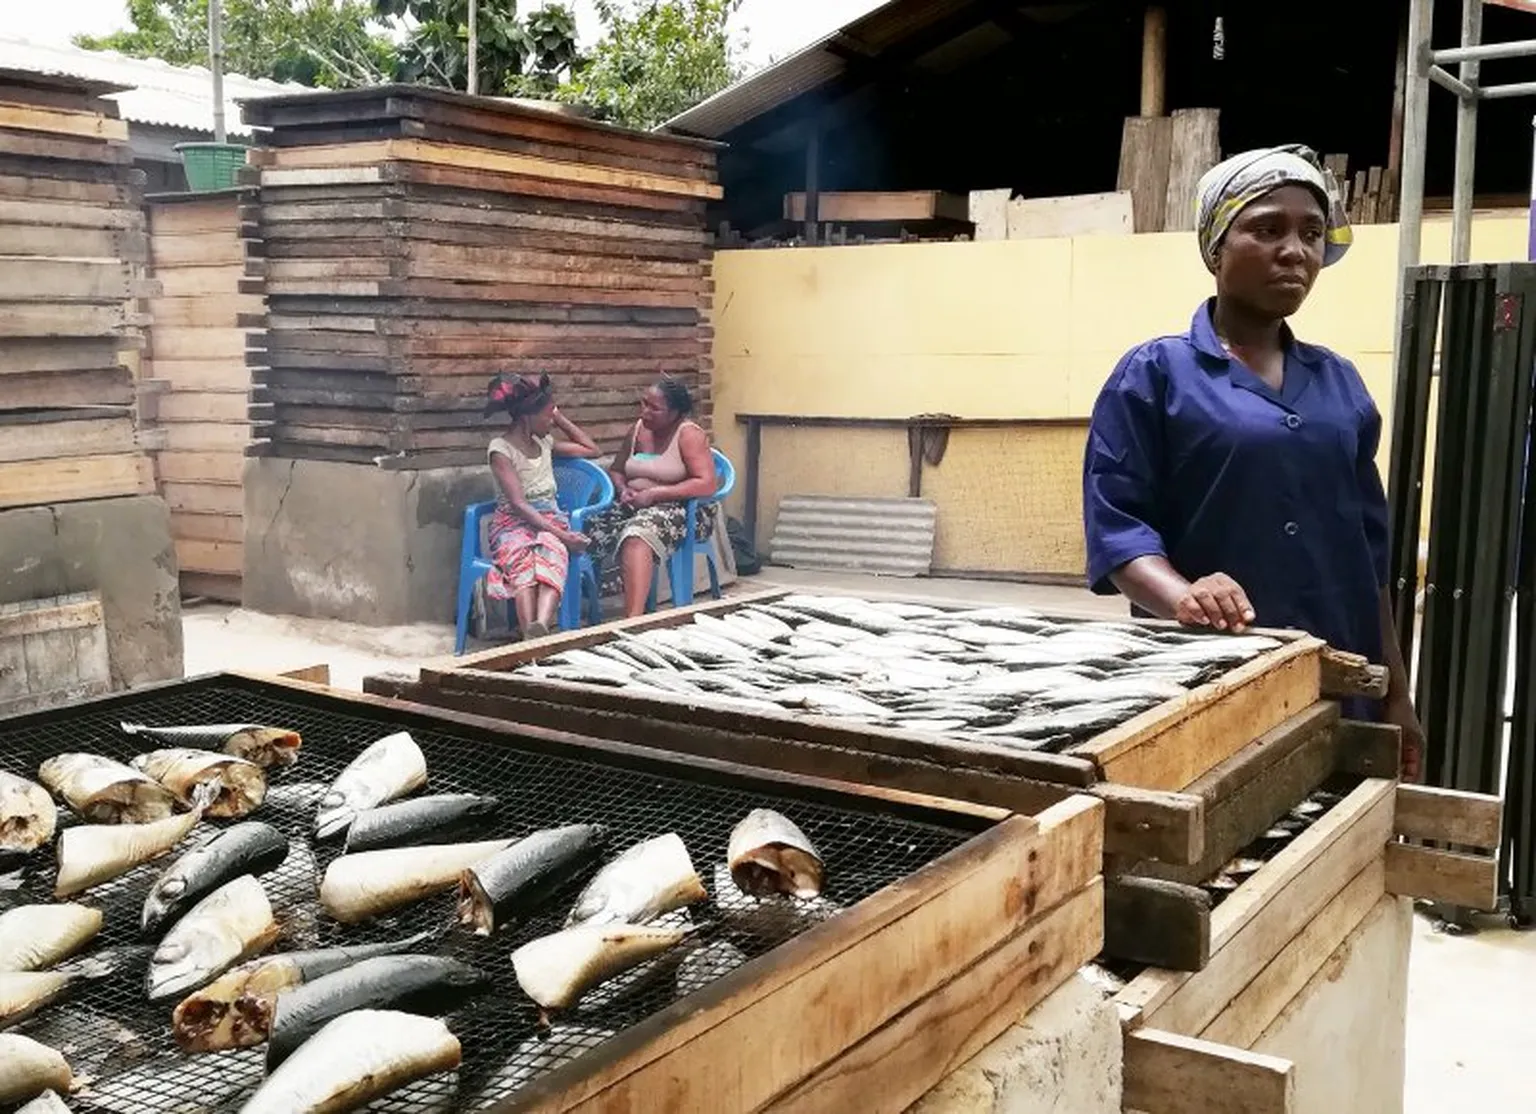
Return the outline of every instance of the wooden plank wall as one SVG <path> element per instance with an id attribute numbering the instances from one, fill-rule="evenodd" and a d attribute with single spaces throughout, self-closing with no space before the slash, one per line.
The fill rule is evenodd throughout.
<path id="1" fill-rule="evenodd" d="M 251 442 L 249 407 L 251 375 L 245 361 L 247 326 L 262 315 L 262 297 L 239 290 L 245 256 L 240 226 L 241 191 L 154 197 L 148 206 L 150 264 L 163 292 L 150 302 L 151 324 L 145 372 L 143 416 L 154 431 L 156 480 L 170 506 L 172 533 L 180 564 L 183 593 L 240 602 L 243 540 L 242 476 L 246 449 Z"/>
<path id="2" fill-rule="evenodd" d="M 141 298 L 152 292 L 140 275 L 146 247 L 139 193 L 144 174 L 133 169 L 126 128 L 112 102 L 100 98 L 96 87 L 61 78 L 8 75 L 0 81 L 0 328 L 0 509 L 153 492 L 149 460 L 136 441 L 133 382 L 124 358 L 142 343 Z"/>
<path id="3" fill-rule="evenodd" d="M 564 409 L 609 449 L 615 447 L 634 422 L 640 390 L 663 373 L 676 374 L 693 386 L 709 421 L 709 243 L 703 206 L 720 194 L 710 145 L 611 128 L 555 113 L 416 87 L 386 87 L 247 104 L 246 121 L 266 130 L 263 149 L 253 156 L 258 193 L 247 214 L 260 239 L 250 247 L 247 288 L 266 293 L 267 329 L 252 336 L 248 362 L 256 371 L 257 397 L 272 406 L 257 426 L 268 456 L 357 462 L 409 469 L 482 463 L 491 424 L 481 413 L 487 381 L 498 371 L 552 374 Z"/>

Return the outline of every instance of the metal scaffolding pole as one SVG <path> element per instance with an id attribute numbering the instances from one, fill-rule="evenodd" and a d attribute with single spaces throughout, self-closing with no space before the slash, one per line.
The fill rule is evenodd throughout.
<path id="1" fill-rule="evenodd" d="M 1429 84 L 1429 50 L 1433 27 L 1434 0 L 1409 0 L 1408 49 L 1405 89 L 1404 132 L 1400 193 L 1397 303 L 1397 320 L 1393 336 L 1401 336 L 1403 307 L 1406 291 L 1406 271 L 1420 262 Z"/>
<path id="2" fill-rule="evenodd" d="M 1478 99 L 1476 93 L 1480 64 L 1475 58 L 1460 62 L 1459 79 L 1468 92 L 1459 97 L 1457 120 L 1451 249 L 1451 263 L 1468 263 L 1471 253 L 1472 219 L 1478 116 Z M 1483 0 L 1463 0 L 1461 39 L 1463 50 L 1481 47 Z"/>

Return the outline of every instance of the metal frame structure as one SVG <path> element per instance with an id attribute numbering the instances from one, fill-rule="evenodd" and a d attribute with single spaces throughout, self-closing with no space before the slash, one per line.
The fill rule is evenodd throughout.
<path id="1" fill-rule="evenodd" d="M 1499 0 L 1463 0 L 1461 46 L 1436 51 L 1431 45 L 1435 0 L 1410 0 L 1400 214 L 1399 273 L 1399 315 L 1405 292 L 1405 270 L 1420 263 L 1429 84 L 1436 84 L 1459 97 L 1453 195 L 1452 264 L 1468 262 L 1470 254 L 1478 108 L 1480 101 L 1536 95 L 1536 82 L 1489 86 L 1478 83 L 1481 61 L 1536 56 L 1536 39 L 1488 44 L 1482 42 L 1483 4 Z M 1454 76 L 1446 67 L 1453 65 L 1459 70 Z"/>

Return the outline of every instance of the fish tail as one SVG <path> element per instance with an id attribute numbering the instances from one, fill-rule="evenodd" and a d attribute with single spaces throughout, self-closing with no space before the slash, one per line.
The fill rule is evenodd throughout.
<path id="1" fill-rule="evenodd" d="M 131 736 L 136 736 L 144 733 L 148 730 L 145 725 L 126 722 L 120 722 L 120 729 L 123 734 Z"/>

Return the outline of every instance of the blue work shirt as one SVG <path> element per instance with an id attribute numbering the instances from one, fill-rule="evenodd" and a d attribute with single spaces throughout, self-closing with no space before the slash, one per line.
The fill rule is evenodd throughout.
<path id="1" fill-rule="evenodd" d="M 1188 580 L 1224 572 L 1244 587 L 1261 626 L 1304 630 L 1339 648 L 1383 661 L 1379 595 L 1388 578 L 1388 510 L 1376 460 L 1382 417 L 1353 365 L 1326 348 L 1300 343 L 1285 329 L 1284 381 L 1278 393 L 1224 349 L 1212 323 L 1213 298 L 1197 310 L 1187 334 L 1148 341 L 1123 357 L 1095 403 L 1084 464 L 1084 516 L 1089 576 L 1094 593 L 1114 594 L 1110 574 L 1137 557 L 1161 554 Z"/>

